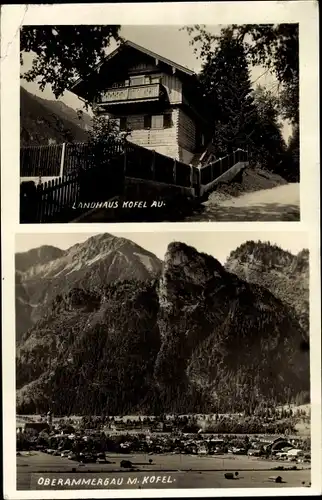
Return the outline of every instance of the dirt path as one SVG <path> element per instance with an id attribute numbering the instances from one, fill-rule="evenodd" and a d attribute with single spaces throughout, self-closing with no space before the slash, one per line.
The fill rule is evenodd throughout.
<path id="1" fill-rule="evenodd" d="M 300 191 L 298 183 L 291 183 L 269 189 L 261 190 L 244 194 L 238 197 L 230 197 L 226 199 L 214 192 L 210 194 L 209 198 L 195 214 L 184 219 L 189 222 L 198 221 L 300 221 Z"/>

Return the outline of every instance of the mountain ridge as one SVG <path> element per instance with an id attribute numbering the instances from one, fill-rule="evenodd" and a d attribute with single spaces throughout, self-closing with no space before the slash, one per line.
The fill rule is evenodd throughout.
<path id="1" fill-rule="evenodd" d="M 79 278 L 55 295 L 46 311 L 34 325 L 19 338 L 17 345 L 17 406 L 21 412 L 45 411 L 53 404 L 55 413 L 104 413 L 117 414 L 127 412 L 188 412 L 225 410 L 251 408 L 259 401 L 281 402 L 294 398 L 299 391 L 309 392 L 309 363 L 307 350 L 303 348 L 304 331 L 286 303 L 264 287 L 243 280 L 220 264 L 215 258 L 180 242 L 169 244 L 163 263 L 157 259 L 154 270 L 138 275 L 132 272 L 122 274 L 125 261 L 137 267 L 137 246 L 128 240 L 107 235 L 99 235 L 71 248 L 79 261 L 92 260 L 99 249 L 101 256 L 108 247 L 114 254 L 123 248 L 125 255 L 118 263 L 118 279 L 85 280 Z"/>
<path id="2" fill-rule="evenodd" d="M 18 254 L 18 267 L 24 259 L 29 259 L 29 267 L 18 275 L 16 271 L 16 309 L 16 334 L 18 339 L 33 323 L 34 325 L 44 314 L 56 295 L 65 293 L 72 287 L 84 288 L 89 287 L 96 289 L 112 281 L 128 279 L 135 277 L 138 281 L 145 280 L 161 270 L 161 261 L 151 253 L 131 241 L 104 233 L 72 246 L 64 251 L 56 249 L 57 257 L 46 262 L 38 261 L 37 248 L 25 253 Z M 24 310 L 23 316 L 24 320 L 20 322 L 20 310 Z M 26 296 L 28 297 L 30 308 L 26 307 Z M 29 320 L 25 322 L 29 311 Z M 31 263 L 30 258 L 35 258 Z M 20 307 L 23 301 L 24 307 Z"/>
<path id="3" fill-rule="evenodd" d="M 225 268 L 230 272 L 234 273 L 240 278 L 252 283 L 264 286 L 291 308 L 303 329 L 307 332 L 307 340 L 309 335 L 309 253 L 308 249 L 304 249 L 296 254 L 289 252 L 267 242 L 256 241 L 249 241 L 231 252 L 226 261 Z"/>
<path id="4" fill-rule="evenodd" d="M 86 142 L 88 139 L 88 132 L 91 127 L 92 119 L 86 112 L 82 112 L 82 116 L 80 120 L 77 112 L 62 102 L 45 99 L 30 93 L 22 85 L 20 88 L 20 138 L 21 146 L 33 146 L 53 144 L 60 144 L 66 142 Z"/>

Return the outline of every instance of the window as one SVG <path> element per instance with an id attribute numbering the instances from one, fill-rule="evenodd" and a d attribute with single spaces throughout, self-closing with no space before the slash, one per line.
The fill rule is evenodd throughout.
<path id="1" fill-rule="evenodd" d="M 127 126 L 131 131 L 136 130 L 140 130 L 144 129 L 144 122 L 141 116 L 139 115 L 133 115 L 129 117 L 128 116 L 127 125 Z"/>
<path id="2" fill-rule="evenodd" d="M 145 84 L 153 84 L 160 83 L 160 76 L 159 76 L 149 75 L 151 76 L 146 76 L 145 79 Z"/>
<path id="3" fill-rule="evenodd" d="M 163 115 L 154 115 L 150 116 L 148 115 L 144 117 L 144 128 L 147 129 L 151 128 L 154 129 L 170 128 L 172 125 L 172 120 L 171 113 L 167 113 Z"/>
<path id="4" fill-rule="evenodd" d="M 162 115 L 155 115 L 151 117 L 151 128 L 155 129 L 159 129 L 164 127 L 164 116 Z"/>
<path id="5" fill-rule="evenodd" d="M 141 77 L 131 77 L 130 80 L 130 85 L 133 86 L 140 85 L 144 85 L 145 80 L 143 76 L 139 76 Z"/>

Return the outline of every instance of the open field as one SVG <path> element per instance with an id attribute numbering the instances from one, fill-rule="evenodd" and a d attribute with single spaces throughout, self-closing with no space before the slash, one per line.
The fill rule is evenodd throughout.
<path id="1" fill-rule="evenodd" d="M 142 484 L 144 477 L 166 475 L 171 478 L 172 482 L 166 483 L 166 487 L 184 488 L 231 487 L 302 487 L 304 481 L 307 486 L 310 481 L 310 469 L 305 467 L 296 471 L 275 471 L 271 468 L 282 465 L 281 463 L 268 460 L 257 459 L 253 457 L 222 455 L 208 457 L 184 455 L 160 455 L 148 456 L 144 454 L 108 454 L 107 458 L 112 464 L 88 464 L 82 467 L 76 462 L 58 456 L 54 456 L 39 452 L 22 452 L 22 455 L 17 457 L 17 489 L 30 489 L 31 483 L 31 475 L 38 472 L 44 477 L 49 473 L 54 474 L 54 477 L 85 478 L 123 478 L 123 485 L 117 487 L 155 488 L 161 485 L 149 482 Z M 128 471 L 121 469 L 120 464 L 121 459 L 131 460 L 134 470 Z M 232 481 L 224 478 L 224 471 L 238 472 L 238 477 Z M 269 476 L 282 476 L 283 482 L 279 484 L 269 481 Z M 127 481 L 129 477 L 137 477 L 137 483 L 128 485 Z M 148 459 L 153 459 L 153 463 L 149 464 Z"/>

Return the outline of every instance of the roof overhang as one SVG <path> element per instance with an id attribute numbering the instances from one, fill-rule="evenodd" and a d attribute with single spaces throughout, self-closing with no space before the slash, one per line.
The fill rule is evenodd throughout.
<path id="1" fill-rule="evenodd" d="M 84 89 L 89 80 L 98 76 L 102 67 L 109 64 L 117 56 L 125 50 L 129 48 L 133 49 L 153 59 L 156 66 L 161 64 L 168 67 L 169 71 L 173 74 L 178 74 L 179 77 L 184 78 L 197 78 L 196 73 L 189 69 L 156 53 L 145 48 L 130 41 L 124 41 L 116 49 L 109 54 L 84 78 L 80 78 L 71 85 L 68 90 L 73 93 L 82 98 L 84 98 Z"/>

